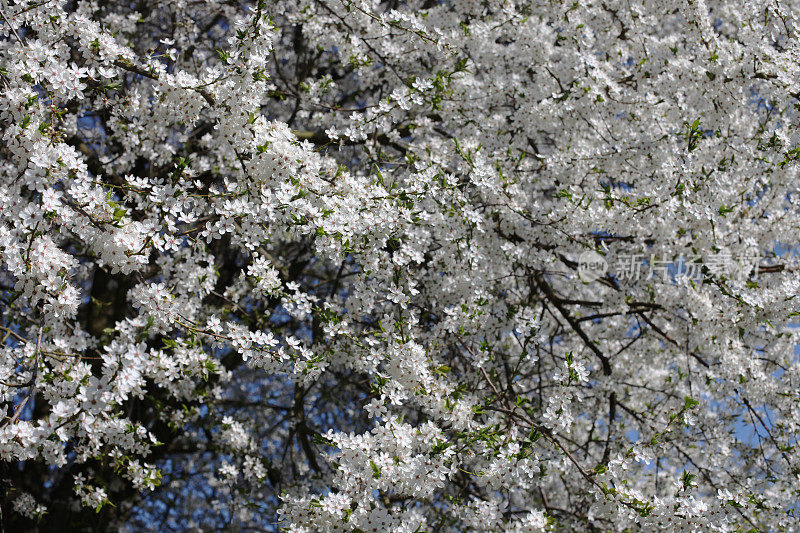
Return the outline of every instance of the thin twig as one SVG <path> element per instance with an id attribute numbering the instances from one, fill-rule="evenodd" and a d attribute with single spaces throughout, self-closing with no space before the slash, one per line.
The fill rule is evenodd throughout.
<path id="1" fill-rule="evenodd" d="M 18 386 L 21 387 L 29 386 L 26 396 L 20 404 L 16 407 L 13 415 L 7 424 L 14 424 L 18 419 L 28 401 L 32 398 L 38 374 L 39 349 L 43 330 L 43 326 L 40 326 L 34 351 L 34 356 L 35 358 L 31 377 L 28 382 L 27 382 Z"/>
<path id="2" fill-rule="evenodd" d="M 6 23 L 9 27 L 13 34 L 21 45 L 23 42 L 16 30 L 6 16 L 1 7 L 0 9 L 0 14 Z"/>

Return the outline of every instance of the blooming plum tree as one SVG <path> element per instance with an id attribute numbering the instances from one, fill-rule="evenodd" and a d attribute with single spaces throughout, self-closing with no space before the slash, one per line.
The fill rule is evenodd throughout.
<path id="1" fill-rule="evenodd" d="M 491 0 L 133 0 L 0 0 L 0 401 L 0 511 L 4 531 L 486 531 L 795 531 L 800 477 L 800 366 L 795 349 L 800 138 L 800 2 L 783 0 Z"/>

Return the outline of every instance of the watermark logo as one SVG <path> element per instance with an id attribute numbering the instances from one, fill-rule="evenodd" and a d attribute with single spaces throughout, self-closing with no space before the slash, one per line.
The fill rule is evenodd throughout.
<path id="1" fill-rule="evenodd" d="M 578 273 L 581 280 L 587 283 L 595 281 L 605 275 L 608 270 L 608 264 L 604 257 L 594 251 L 585 251 L 579 256 L 578 263 Z"/>
<path id="2" fill-rule="evenodd" d="M 734 257 L 730 254 L 717 254 L 707 257 L 696 256 L 690 257 L 680 256 L 660 259 L 656 254 L 620 254 L 610 263 L 606 258 L 595 251 L 584 251 L 578 258 L 578 278 L 586 284 L 602 278 L 608 274 L 619 283 L 634 282 L 641 280 L 652 280 L 664 283 L 689 282 L 700 283 L 709 278 L 721 278 L 738 281 L 750 280 L 755 281 L 765 272 L 779 272 L 785 268 L 785 264 L 774 264 L 765 257 L 755 255 Z"/>

